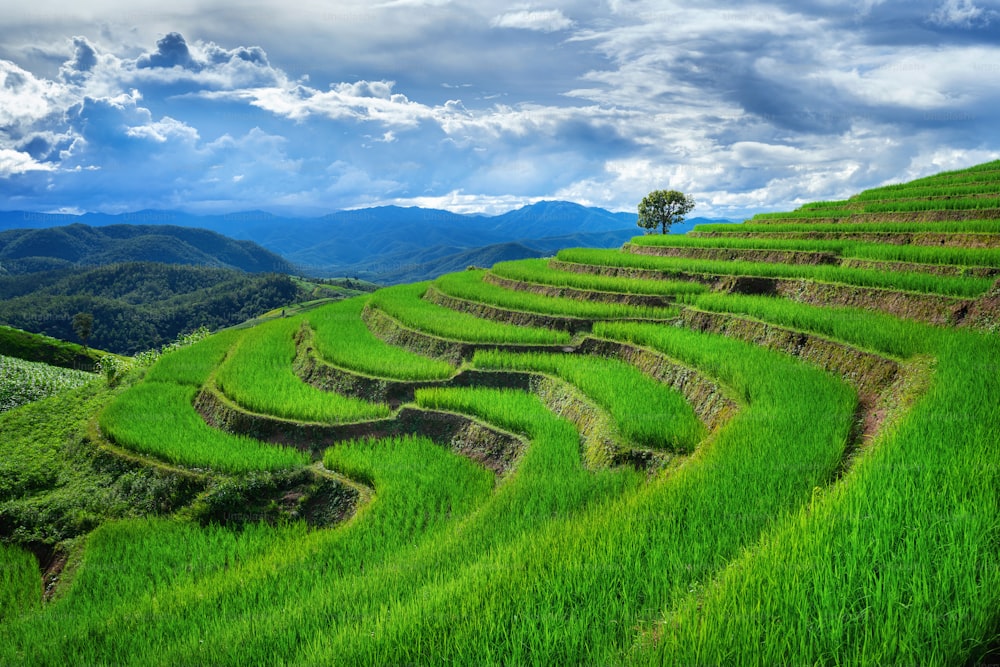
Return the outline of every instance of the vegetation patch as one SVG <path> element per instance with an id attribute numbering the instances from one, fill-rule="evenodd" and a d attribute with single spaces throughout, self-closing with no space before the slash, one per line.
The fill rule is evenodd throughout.
<path id="1" fill-rule="evenodd" d="M 25 361 L 21 359 L 0 355 L 0 413 L 40 399 L 55 395 L 97 380 L 97 376 L 92 373 L 57 367 L 42 363 Z"/>
<path id="2" fill-rule="evenodd" d="M 838 258 L 831 253 L 778 250 L 765 250 L 730 248 L 707 248 L 673 247 L 641 243 L 637 240 L 624 246 L 625 251 L 635 254 L 668 257 L 681 257 L 717 261 L 733 261 L 815 265 L 822 264 L 838 264 Z"/>
<path id="3" fill-rule="evenodd" d="M 587 290 L 568 287 L 561 287 L 527 282 L 499 276 L 489 272 L 482 278 L 485 282 L 507 290 L 526 292 L 554 298 L 567 298 L 576 300 L 603 303 L 615 303 L 634 306 L 657 308 L 669 308 L 673 303 L 673 298 L 668 296 Z"/>

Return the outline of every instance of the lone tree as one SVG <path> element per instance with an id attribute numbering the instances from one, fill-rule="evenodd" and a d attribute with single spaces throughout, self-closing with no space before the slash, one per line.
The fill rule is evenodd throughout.
<path id="1" fill-rule="evenodd" d="M 81 340 L 85 349 L 87 349 L 89 338 L 92 332 L 93 322 L 93 314 L 81 312 L 73 316 L 72 321 L 72 327 Z"/>
<path id="2" fill-rule="evenodd" d="M 656 190 L 646 195 L 638 205 L 638 226 L 648 230 L 647 233 L 653 233 L 658 227 L 662 227 L 662 233 L 666 234 L 670 226 L 683 220 L 685 215 L 693 209 L 695 205 L 693 198 L 675 190 Z"/>

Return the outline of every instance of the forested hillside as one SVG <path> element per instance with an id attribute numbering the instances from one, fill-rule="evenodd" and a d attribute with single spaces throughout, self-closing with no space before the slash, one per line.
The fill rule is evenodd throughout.
<path id="1" fill-rule="evenodd" d="M 81 342 L 72 325 L 73 315 L 82 312 L 93 314 L 93 329 L 88 345 L 118 353 L 131 354 L 162 345 L 182 333 L 203 326 L 215 329 L 233 325 L 275 308 L 300 300 L 308 296 L 289 276 L 280 274 L 251 274 L 231 269 L 185 266 L 146 262 L 133 262 L 83 270 L 64 269 L 27 275 L 0 277 L 0 322 L 27 331 L 46 334 L 59 339 Z"/>

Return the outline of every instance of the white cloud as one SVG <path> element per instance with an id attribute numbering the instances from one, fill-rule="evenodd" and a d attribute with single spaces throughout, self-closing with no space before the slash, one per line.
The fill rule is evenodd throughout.
<path id="1" fill-rule="evenodd" d="M 989 24 L 998 14 L 994 11 L 988 11 L 976 6 L 972 0 L 946 0 L 930 15 L 930 21 L 938 25 L 949 27 L 969 28 L 979 25 Z"/>
<path id="2" fill-rule="evenodd" d="M 491 27 L 498 28 L 520 29 L 544 32 L 553 32 L 570 29 L 575 23 L 559 10 L 520 10 L 509 12 L 496 16 L 491 22 Z"/>
<path id="3" fill-rule="evenodd" d="M 28 154 L 5 148 L 0 148 L 0 176 L 5 178 L 16 174 L 20 174 L 31 171 L 52 171 L 54 168 L 52 164 L 40 163 L 35 160 Z"/>

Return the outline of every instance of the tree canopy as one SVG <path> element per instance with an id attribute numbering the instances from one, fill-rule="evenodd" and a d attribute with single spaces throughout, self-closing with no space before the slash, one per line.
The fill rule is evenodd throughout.
<path id="1" fill-rule="evenodd" d="M 648 233 L 652 233 L 658 228 L 662 228 L 662 233 L 666 234 L 670 226 L 682 221 L 685 215 L 693 209 L 695 205 L 694 199 L 676 190 L 656 190 L 646 195 L 638 205 L 638 226 L 646 229 Z"/>

